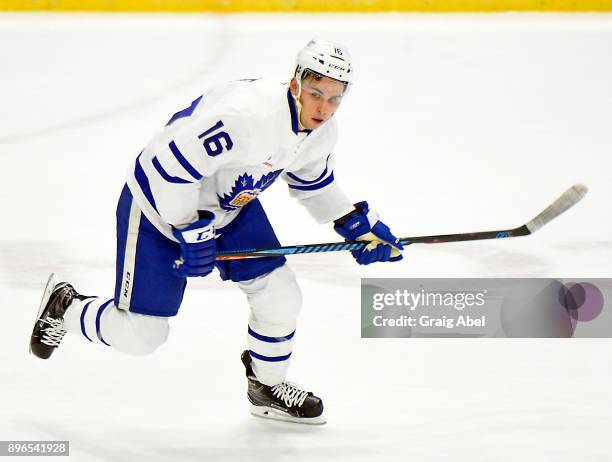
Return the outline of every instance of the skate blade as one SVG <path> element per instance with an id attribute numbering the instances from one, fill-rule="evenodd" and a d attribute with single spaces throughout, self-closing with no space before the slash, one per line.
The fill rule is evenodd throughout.
<path id="1" fill-rule="evenodd" d="M 276 409 L 264 406 L 258 406 L 252 405 L 250 410 L 251 414 L 257 417 L 287 422 L 311 425 L 320 425 L 325 424 L 327 420 L 324 413 L 318 417 L 306 418 L 307 417 L 302 418 L 294 417 Z"/>
<path id="2" fill-rule="evenodd" d="M 49 277 L 46 285 L 44 291 L 43 296 L 40 303 L 33 326 L 33 330 L 38 322 L 49 300 L 54 288 L 57 284 L 58 278 L 55 273 L 51 273 Z M 31 348 L 31 335 L 30 337 L 28 347 L 30 354 L 33 354 Z"/>

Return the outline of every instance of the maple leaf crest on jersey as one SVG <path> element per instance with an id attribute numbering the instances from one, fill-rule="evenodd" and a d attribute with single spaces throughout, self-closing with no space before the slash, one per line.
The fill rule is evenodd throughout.
<path id="1" fill-rule="evenodd" d="M 223 195 L 217 195 L 220 207 L 225 210 L 230 211 L 235 210 L 247 204 L 256 198 L 259 194 L 270 186 L 278 177 L 282 173 L 282 169 L 268 173 L 262 176 L 259 180 L 255 181 L 252 175 L 245 173 L 236 180 L 230 192 Z"/>

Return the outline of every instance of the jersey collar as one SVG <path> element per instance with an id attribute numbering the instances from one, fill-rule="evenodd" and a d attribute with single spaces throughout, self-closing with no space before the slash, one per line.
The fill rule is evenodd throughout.
<path id="1" fill-rule="evenodd" d="M 292 131 L 297 135 L 300 133 L 306 133 L 307 137 L 313 130 L 304 128 L 300 130 L 299 118 L 297 105 L 295 99 L 291 93 L 290 89 L 288 89 L 287 95 L 290 113 L 291 117 Z"/>
<path id="2" fill-rule="evenodd" d="M 299 131 L 299 126 L 298 113 L 295 101 L 290 89 L 287 90 L 287 96 L 289 108 L 291 119 L 291 127 L 293 132 L 297 135 Z"/>

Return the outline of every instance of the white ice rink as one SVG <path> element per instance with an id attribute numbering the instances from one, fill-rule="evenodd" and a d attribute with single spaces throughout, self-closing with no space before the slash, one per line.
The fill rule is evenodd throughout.
<path id="1" fill-rule="evenodd" d="M 178 16 L 48 15 L 0 15 L 0 192 L 3 222 L 0 232 L 1 331 L 0 336 L 0 440 L 69 440 L 74 461 L 323 461 L 498 462 L 611 461 L 612 341 L 605 339 L 360 339 L 360 277 L 612 277 L 612 15 L 339 16 L 193 15 Z M 405 236 L 492 229 L 521 225 L 573 183 L 585 182 L 591 189 L 584 201 L 533 236 L 510 240 L 408 247 L 403 263 L 358 267 L 349 255 L 329 254 L 289 257 L 306 296 L 289 379 L 320 394 L 325 401 L 329 424 L 314 428 L 256 419 L 249 414 L 240 355 L 246 343 L 247 304 L 239 290 L 216 276 L 190 281 L 180 314 L 172 320 L 170 340 L 151 356 L 135 359 L 70 336 L 48 362 L 28 356 L 27 348 L 32 322 L 48 272 L 56 271 L 84 294 L 112 295 L 114 288 L 115 206 L 129 162 L 169 117 L 218 80 L 257 77 L 290 78 L 295 52 L 314 35 L 346 42 L 353 54 L 357 81 L 337 115 L 340 123 L 336 177 L 354 200 L 368 199 L 397 233 Z M 289 197 L 281 181 L 261 198 L 283 244 L 338 240 L 330 226 L 318 226 Z"/>

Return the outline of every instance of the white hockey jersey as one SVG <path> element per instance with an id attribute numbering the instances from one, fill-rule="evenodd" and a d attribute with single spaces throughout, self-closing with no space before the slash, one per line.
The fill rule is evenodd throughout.
<path id="1" fill-rule="evenodd" d="M 218 228 L 226 226 L 237 216 L 241 208 L 254 199 L 280 177 L 288 183 L 290 194 L 306 207 L 312 216 L 320 223 L 331 221 L 353 210 L 352 204 L 336 183 L 333 172 L 334 162 L 332 153 L 337 137 L 336 123 L 333 117 L 312 132 L 299 131 L 297 106 L 288 85 L 264 80 L 243 80 L 218 85 L 194 101 L 191 106 L 175 114 L 161 132 L 157 133 L 130 167 L 127 182 L 136 202 L 152 224 L 166 236 L 174 240 L 170 226 L 180 228 L 198 220 L 198 210 L 209 210 L 215 214 L 214 226 Z"/>

